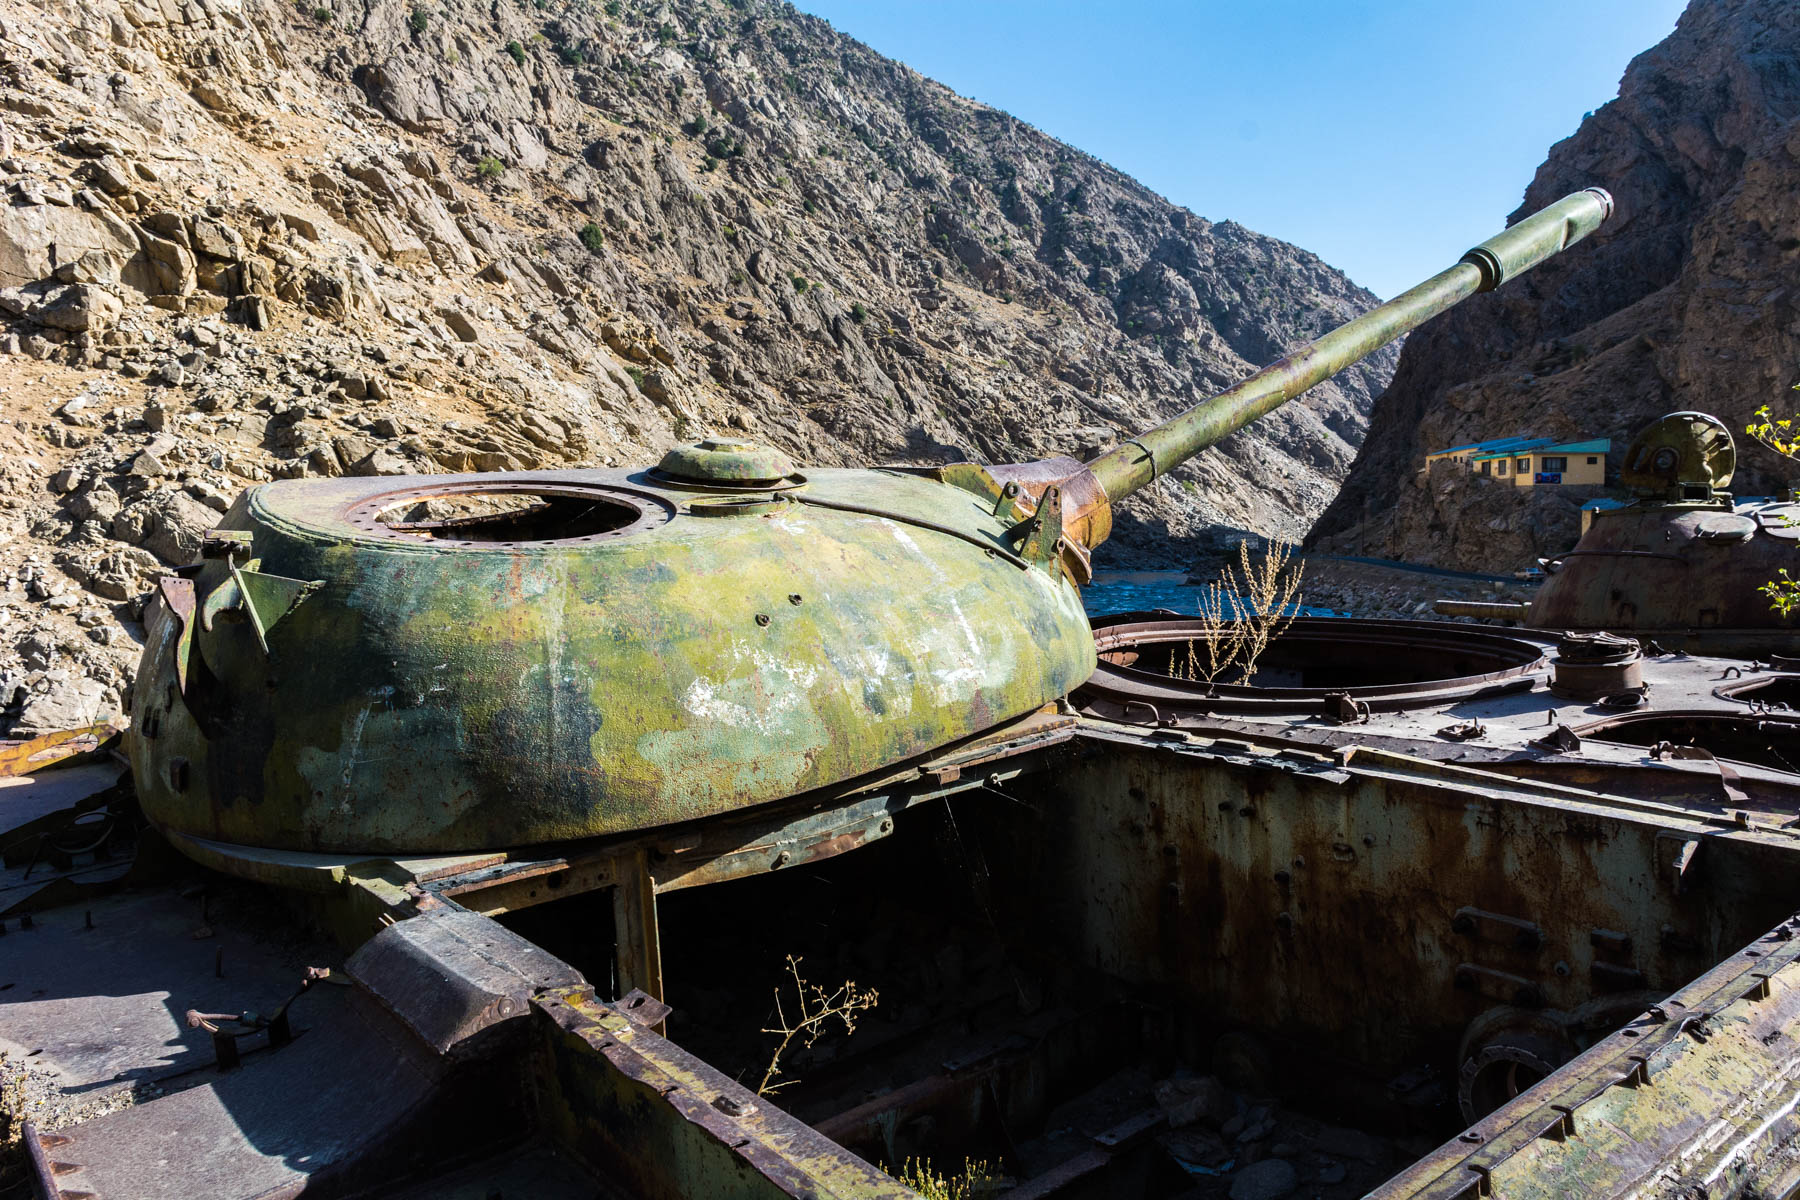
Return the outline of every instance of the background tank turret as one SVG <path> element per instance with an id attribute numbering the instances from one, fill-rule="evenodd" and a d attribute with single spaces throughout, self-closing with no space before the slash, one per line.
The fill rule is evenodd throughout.
<path id="1" fill-rule="evenodd" d="M 1676 412 L 1651 423 L 1630 445 L 1621 463 L 1620 484 L 1633 495 L 1628 505 L 1599 509 L 1574 550 L 1545 562 L 1548 576 L 1521 616 L 1528 625 L 1547 629 L 1602 630 L 1651 636 L 1666 648 L 1727 655 L 1795 654 L 1794 619 L 1779 615 L 1759 588 L 1800 561 L 1800 508 L 1792 496 L 1735 501 L 1727 489 L 1735 472 L 1736 454 L 1731 432 L 1717 418 L 1697 412 Z"/>
<path id="2" fill-rule="evenodd" d="M 208 537 L 202 561 L 161 582 L 133 698 L 132 764 L 144 812 L 179 845 L 384 854 L 480 851 L 634 831 L 845 785 L 1052 704 L 1089 677 L 1096 657 L 1078 586 L 1111 527 L 1110 503 L 1474 292 L 1488 290 L 1592 232 L 1612 210 L 1608 195 L 1596 188 L 1570 196 L 1473 249 L 1455 266 L 1088 465 L 1064 458 L 1024 465 L 803 471 L 770 450 L 718 439 L 672 452 L 653 469 L 284 481 L 249 490 Z"/>

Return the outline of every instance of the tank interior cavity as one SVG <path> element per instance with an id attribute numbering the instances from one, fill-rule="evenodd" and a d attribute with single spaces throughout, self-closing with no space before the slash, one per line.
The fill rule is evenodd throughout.
<path id="1" fill-rule="evenodd" d="M 1670 712 L 1662 713 L 1637 713 L 1596 722 L 1581 732 L 1600 741 L 1652 748 L 1665 752 L 1669 748 L 1697 748 L 1717 758 L 1752 764 L 1780 772 L 1800 772 L 1800 721 L 1793 716 L 1732 713 Z"/>
<path id="2" fill-rule="evenodd" d="M 670 1038 L 858 1155 L 894 1170 L 921 1157 L 941 1167 L 983 1161 L 1031 1196 L 1034 1180 L 1086 1179 L 1066 1196 L 1222 1196 L 1230 1165 L 1280 1153 L 1312 1196 L 1357 1197 L 1539 1082 L 1790 912 L 1795 894 L 1767 846 L 1715 844 L 1677 873 L 1684 842 L 1660 822 L 1624 813 L 1571 817 L 1527 795 L 1473 798 L 1463 781 L 1434 774 L 1347 774 L 1316 758 L 1236 760 L 1231 746 L 1188 751 L 1078 739 L 1035 772 L 905 811 L 890 836 L 836 858 L 660 896 L 658 914 Z M 536 940 L 593 973 L 604 958 L 604 923 L 575 913 L 580 897 L 532 909 Z M 871 997 L 869 1008 L 779 1047 L 804 1010 L 847 994 Z"/>
<path id="3" fill-rule="evenodd" d="M 1724 684 L 1716 690 L 1722 698 L 1749 704 L 1753 710 L 1768 710 L 1778 714 L 1800 714 L 1800 674 L 1779 674 L 1762 678 Z"/>
<path id="4" fill-rule="evenodd" d="M 1530 677 L 1544 668 L 1545 646 L 1540 642 L 1477 626 L 1336 618 L 1297 618 L 1282 628 L 1257 659 L 1248 678 L 1234 667 L 1221 671 L 1210 646 L 1223 632 L 1201 620 L 1132 613 L 1103 623 L 1095 629 L 1100 665 L 1084 694 L 1109 700 L 1123 719 L 1137 719 L 1123 705 L 1225 712 L 1303 712 L 1331 693 L 1342 693 L 1386 711 L 1439 704 L 1452 699 L 1530 686 Z"/>
<path id="5" fill-rule="evenodd" d="M 638 521 L 642 514 L 638 507 L 600 495 L 542 493 L 527 491 L 471 491 L 434 495 L 426 499 L 404 500 L 376 512 L 373 520 L 391 530 L 424 539 L 513 544 L 565 540 L 614 531 Z"/>

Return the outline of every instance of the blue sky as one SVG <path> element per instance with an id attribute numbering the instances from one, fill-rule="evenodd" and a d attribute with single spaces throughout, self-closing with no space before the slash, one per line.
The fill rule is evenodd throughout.
<path id="1" fill-rule="evenodd" d="M 1188 4 L 1145 0 L 797 0 L 798 5 L 882 53 L 1112 164 L 1174 201 L 1216 222 L 1227 218 L 1309 249 L 1385 298 L 1437 271 L 1503 225 L 1552 143 L 1573 133 L 1585 113 L 1613 98 L 1627 61 L 1671 32 L 1685 0 L 1191 0 Z"/>

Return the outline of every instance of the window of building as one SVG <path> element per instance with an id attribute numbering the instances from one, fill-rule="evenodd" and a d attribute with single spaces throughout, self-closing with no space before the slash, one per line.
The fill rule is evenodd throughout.
<path id="1" fill-rule="evenodd" d="M 1484 460 L 1480 462 L 1480 473 L 1487 475 L 1490 471 L 1490 465 L 1488 461 Z"/>
<path id="2" fill-rule="evenodd" d="M 1503 476 L 1507 474 L 1508 465 L 1505 459 L 1495 461 L 1495 474 L 1499 476 Z"/>
<path id="3" fill-rule="evenodd" d="M 1587 456 L 1587 465 L 1593 465 L 1597 464 L 1598 460 L 1597 456 Z"/>
<path id="4" fill-rule="evenodd" d="M 1567 458 L 1560 456 L 1547 456 L 1542 459 L 1540 470 L 1545 473 L 1561 473 L 1567 471 Z"/>
<path id="5" fill-rule="evenodd" d="M 1530 471 L 1530 458 L 1521 458 L 1516 461 L 1515 466 L 1516 471 L 1523 473 Z"/>

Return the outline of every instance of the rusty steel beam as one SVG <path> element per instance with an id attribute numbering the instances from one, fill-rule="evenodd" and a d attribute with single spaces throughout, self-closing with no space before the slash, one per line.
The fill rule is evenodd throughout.
<path id="1" fill-rule="evenodd" d="M 1653 1180 L 1656 1194 L 1718 1197 L 1791 1194 L 1800 1138 L 1800 960 L 1800 917 L 1790 918 L 1600 1042 L 1552 1075 L 1372 1192 L 1372 1200 L 1474 1200 L 1485 1195 L 1515 1199 L 1560 1196 L 1610 1197 L 1636 1195 Z"/>
<path id="2" fill-rule="evenodd" d="M 543 1119 L 557 1143 L 641 1200 L 665 1200 L 703 1196 L 720 1200 L 811 1197 L 815 1200 L 910 1200 L 911 1190 L 740 1084 L 578 987 L 544 991 L 533 1001 L 540 1039 L 552 1061 L 541 1077 Z"/>
<path id="3" fill-rule="evenodd" d="M 627 858 L 613 891 L 614 936 L 617 948 L 616 966 L 620 991 L 641 990 L 658 1001 L 664 1000 L 661 944 L 657 910 L 656 889 L 647 851 L 641 846 Z"/>
<path id="4" fill-rule="evenodd" d="M 0 778 L 15 777 L 54 767 L 72 758 L 94 752 L 115 741 L 124 728 L 107 721 L 94 725 L 44 734 L 27 740 L 0 744 Z"/>

